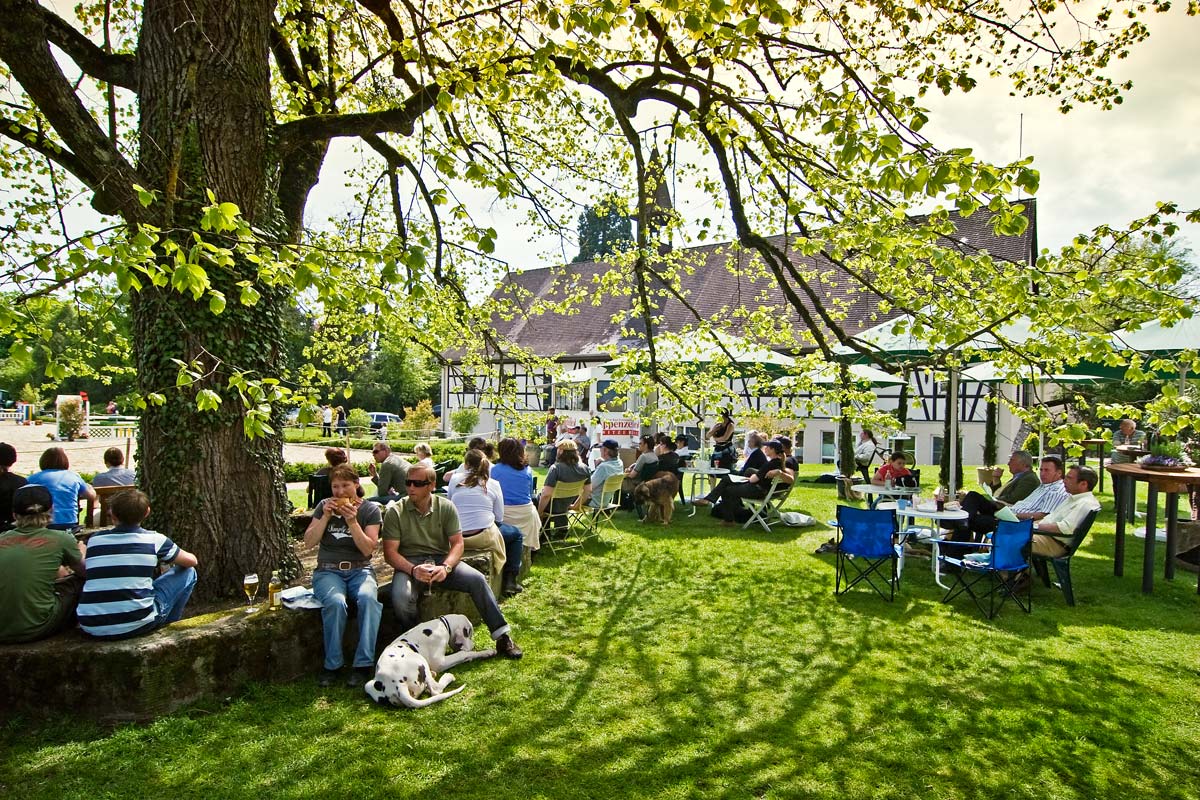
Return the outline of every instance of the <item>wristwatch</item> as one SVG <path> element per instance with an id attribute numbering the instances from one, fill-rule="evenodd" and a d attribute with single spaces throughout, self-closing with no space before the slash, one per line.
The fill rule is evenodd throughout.
<path id="1" fill-rule="evenodd" d="M 444 564 L 442 566 L 445 570 L 447 575 L 452 574 L 454 567 L 454 565 Z"/>

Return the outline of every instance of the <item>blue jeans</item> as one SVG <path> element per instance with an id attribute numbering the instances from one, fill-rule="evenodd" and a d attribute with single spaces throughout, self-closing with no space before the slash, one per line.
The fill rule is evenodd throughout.
<path id="1" fill-rule="evenodd" d="M 156 619 L 144 626 L 117 637 L 104 637 L 115 639 L 131 638 L 147 634 L 181 619 L 186 606 L 190 598 L 197 580 L 196 568 L 186 568 L 174 567 L 155 578 L 153 584 Z"/>
<path id="2" fill-rule="evenodd" d="M 348 597 L 353 596 L 357 605 L 359 635 L 353 661 L 353 667 L 374 667 L 376 640 L 381 617 L 382 606 L 377 597 L 377 584 L 374 572 L 371 566 L 348 570 L 317 569 L 313 575 L 313 588 L 315 596 L 322 605 L 322 616 L 325 659 L 324 668 L 331 670 L 340 669 L 344 663 L 342 643 L 348 616 Z"/>
<path id="3" fill-rule="evenodd" d="M 494 639 L 509 632 L 510 628 L 500 609 L 486 577 L 473 567 L 460 562 L 441 585 L 449 589 L 469 594 Z M 396 571 L 391 586 L 391 594 L 394 612 L 402 629 L 407 630 L 420 622 L 418 604 L 426 584 L 416 581 L 405 573 Z M 420 556 L 406 557 L 412 564 L 433 563 L 441 564 L 445 557 Z"/>
<path id="4" fill-rule="evenodd" d="M 520 573 L 524 537 L 523 532 L 515 526 L 503 523 L 499 523 L 498 527 L 505 545 L 506 555 L 506 561 L 502 572 L 516 576 Z"/>

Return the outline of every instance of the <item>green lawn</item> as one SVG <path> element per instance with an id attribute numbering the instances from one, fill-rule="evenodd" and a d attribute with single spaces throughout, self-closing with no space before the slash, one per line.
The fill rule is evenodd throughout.
<path id="1" fill-rule="evenodd" d="M 1131 538 L 1124 579 L 1112 577 L 1113 518 L 1109 493 L 1104 514 L 1075 561 L 1077 607 L 1067 607 L 1059 593 L 1037 587 L 1031 616 L 1011 607 L 987 623 L 965 602 L 944 606 L 925 561 L 910 560 L 895 604 L 864 592 L 833 597 L 833 556 L 814 556 L 828 529 L 781 529 L 771 534 L 722 528 L 706 517 L 679 516 L 667 530 L 617 516 L 619 529 L 579 554 L 538 558 L 524 594 L 504 605 L 527 657 L 521 662 L 487 661 L 455 670 L 468 689 L 450 701 L 417 712 L 376 709 L 357 690 L 319 690 L 311 680 L 284 686 L 254 686 L 227 702 L 202 705 L 149 725 L 104 731 L 62 720 L 48 724 L 9 719 L 0 728 L 0 795 L 23 798 L 184 797 L 309 798 L 317 797 L 530 798 L 723 797 L 1028 798 L 1196 798 L 1200 791 L 1200 602 L 1193 573 L 1157 583 L 1152 597 L 1140 594 L 1141 541 Z M 793 505 L 826 520 L 835 506 L 834 486 L 798 487 Z"/>

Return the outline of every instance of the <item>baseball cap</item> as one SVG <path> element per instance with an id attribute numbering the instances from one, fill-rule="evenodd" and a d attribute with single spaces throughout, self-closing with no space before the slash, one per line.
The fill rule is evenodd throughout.
<path id="1" fill-rule="evenodd" d="M 617 452 L 620 448 L 620 444 L 615 440 L 610 438 L 604 440 L 601 444 L 603 448 L 606 448 Z"/>
<path id="2" fill-rule="evenodd" d="M 52 497 L 48 489 L 40 485 L 27 485 L 18 489 L 13 495 L 12 506 L 13 513 L 19 515 L 27 515 L 41 513 L 51 510 L 53 504 Z"/>

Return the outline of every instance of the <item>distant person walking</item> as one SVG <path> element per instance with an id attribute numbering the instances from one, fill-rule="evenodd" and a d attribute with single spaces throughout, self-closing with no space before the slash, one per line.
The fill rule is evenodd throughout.
<path id="1" fill-rule="evenodd" d="M 333 432 L 332 428 L 333 424 L 333 408 L 329 405 L 322 406 L 322 436 L 326 438 L 331 437 Z"/>

